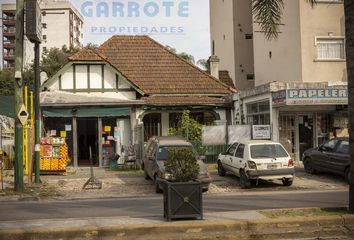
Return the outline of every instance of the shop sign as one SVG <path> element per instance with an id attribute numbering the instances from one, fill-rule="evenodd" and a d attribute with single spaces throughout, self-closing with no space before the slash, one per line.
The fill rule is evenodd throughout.
<path id="1" fill-rule="evenodd" d="M 324 89 L 290 89 L 277 92 L 273 93 L 272 96 L 273 104 L 276 105 L 319 105 L 323 104 L 330 105 L 344 105 L 348 104 L 348 92 L 347 88 L 328 88 Z"/>
<path id="2" fill-rule="evenodd" d="M 267 139 L 267 140 L 271 139 L 271 126 L 269 125 L 252 125 L 252 139 L 259 140 L 263 140 Z"/>

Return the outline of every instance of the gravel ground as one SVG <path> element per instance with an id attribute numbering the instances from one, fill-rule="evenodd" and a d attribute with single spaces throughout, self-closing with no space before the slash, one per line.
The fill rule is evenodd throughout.
<path id="1" fill-rule="evenodd" d="M 13 179 L 12 172 L 7 172 L 4 177 L 4 184 L 5 190 L 0 191 L 0 200 L 33 199 L 45 199 L 49 200 L 54 199 L 70 199 L 106 197 L 150 196 L 156 196 L 154 190 L 154 186 L 151 180 L 145 180 L 142 171 L 112 171 L 100 168 L 94 170 L 96 176 L 102 183 L 102 189 L 82 189 L 83 186 L 90 177 L 90 168 L 83 168 L 77 169 L 69 168 L 66 175 L 46 175 L 40 176 L 43 184 L 39 185 L 33 184 L 30 186 L 26 184 L 25 192 L 21 194 L 14 193 L 12 189 L 13 187 Z M 342 177 L 329 174 L 320 174 L 314 175 L 306 174 L 302 168 L 297 168 L 293 186 L 287 187 L 283 186 L 280 181 L 270 182 L 264 181 L 260 181 L 258 186 L 250 189 L 240 189 L 238 177 L 228 174 L 224 177 L 218 176 L 216 172 L 212 170 L 211 174 L 213 181 L 210 185 L 207 195 L 225 193 L 241 193 L 267 191 L 310 190 L 316 191 L 323 190 L 337 190 L 348 189 L 348 185 L 345 182 Z"/>

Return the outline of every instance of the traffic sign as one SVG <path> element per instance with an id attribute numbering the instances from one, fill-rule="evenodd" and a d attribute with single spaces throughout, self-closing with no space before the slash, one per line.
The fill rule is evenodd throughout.
<path id="1" fill-rule="evenodd" d="M 22 105 L 19 112 L 17 116 L 18 116 L 18 118 L 23 126 L 24 125 L 25 125 L 26 122 L 29 116 L 29 115 L 24 105 Z"/>

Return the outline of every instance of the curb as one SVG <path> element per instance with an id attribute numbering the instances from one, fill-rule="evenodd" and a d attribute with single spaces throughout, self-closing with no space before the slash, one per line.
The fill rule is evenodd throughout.
<path id="1" fill-rule="evenodd" d="M 38 239 L 88 239 L 92 240 L 131 239 L 137 240 L 176 239 L 182 240 L 197 239 L 262 239 L 260 240 L 273 239 L 300 238 L 334 238 L 338 239 L 343 238 L 354 237 L 354 215 L 345 215 L 341 216 L 303 217 L 268 219 L 263 219 L 248 221 L 233 221 L 229 220 L 215 221 L 210 220 L 200 221 L 182 221 L 147 224 L 102 227 L 96 226 L 90 226 L 77 228 L 73 227 L 53 228 L 42 228 L 23 229 L 15 228 L 7 230 L 0 230 L 0 239 L 13 240 L 30 239 L 34 240 Z"/>

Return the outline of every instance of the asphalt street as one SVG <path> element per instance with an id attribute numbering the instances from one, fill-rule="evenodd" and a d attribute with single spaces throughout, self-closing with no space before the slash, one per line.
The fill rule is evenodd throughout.
<path id="1" fill-rule="evenodd" d="M 111 217 L 124 216 L 146 218 L 150 218 L 161 217 L 163 209 L 162 195 L 154 197 L 143 197 L 115 198 L 65 201 L 32 201 L 0 202 L 0 221 L 40 219 L 75 218 L 104 217 Z M 211 195 L 205 196 L 203 201 L 204 207 L 204 212 L 215 212 L 238 211 L 285 208 L 294 208 L 317 207 L 325 208 L 330 207 L 346 207 L 348 204 L 349 191 L 329 191 L 317 192 L 293 191 L 291 192 L 273 192 L 251 193 L 245 193 L 229 195 Z"/>

